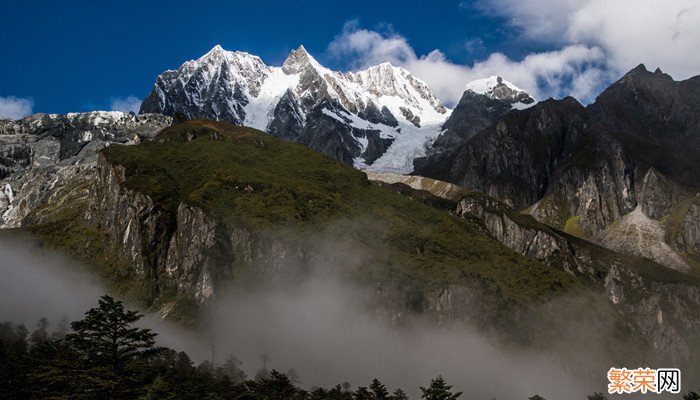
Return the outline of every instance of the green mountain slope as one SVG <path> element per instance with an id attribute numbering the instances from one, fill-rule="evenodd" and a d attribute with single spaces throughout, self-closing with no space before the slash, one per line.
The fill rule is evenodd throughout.
<path id="1" fill-rule="evenodd" d="M 255 231 L 272 231 L 284 240 L 306 242 L 350 238 L 366 252 L 364 269 L 371 271 L 373 279 L 381 279 L 381 275 L 391 273 L 393 278 L 439 285 L 458 282 L 466 275 L 474 275 L 489 282 L 513 301 L 526 302 L 576 285 L 575 280 L 563 272 L 531 261 L 514 253 L 482 232 L 479 227 L 371 184 L 364 173 L 345 166 L 303 146 L 281 141 L 256 130 L 220 123 L 196 121 L 163 130 L 154 141 L 135 146 L 112 146 L 104 152 L 107 161 L 126 168 L 125 187 L 147 194 L 169 212 L 174 212 L 180 202 L 200 207 L 208 214 L 227 224 L 240 225 Z"/>
<path id="2" fill-rule="evenodd" d="M 94 266 L 116 289 L 140 300 L 142 306 L 169 318 L 194 324 L 198 310 L 232 285 L 246 287 L 293 285 L 316 269 L 356 283 L 368 291 L 368 307 L 394 325 L 407 324 L 419 316 L 441 323 L 468 324 L 507 342 L 533 345 L 569 357 L 571 362 L 600 367 L 614 361 L 649 362 L 667 357 L 684 364 L 696 359 L 697 340 L 699 284 L 675 278 L 681 275 L 652 263 L 639 270 L 632 259 L 626 262 L 574 241 L 484 196 L 472 196 L 469 202 L 460 201 L 461 207 L 483 207 L 483 213 L 451 212 L 445 201 L 426 201 L 369 181 L 365 174 L 297 144 L 283 142 L 259 131 L 218 122 L 191 121 L 164 129 L 153 140 L 130 146 L 112 145 L 103 150 L 98 164 L 68 181 L 41 206 L 31 211 L 20 228 L 44 246 L 56 248 Z M 514 231 L 533 244 L 524 249 L 512 240 Z M 666 315 L 663 326 L 656 323 L 659 311 Z M 595 265 L 587 272 L 570 266 Z"/>

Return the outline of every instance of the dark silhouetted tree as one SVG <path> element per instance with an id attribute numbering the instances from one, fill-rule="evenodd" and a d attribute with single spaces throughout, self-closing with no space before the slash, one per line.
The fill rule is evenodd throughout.
<path id="1" fill-rule="evenodd" d="M 409 399 L 407 395 L 402 389 L 398 388 L 399 389 L 396 389 L 390 397 L 391 400 L 407 400 Z"/>
<path id="2" fill-rule="evenodd" d="M 428 400 L 455 400 L 461 396 L 462 392 L 452 393 L 451 391 L 452 387 L 451 385 L 447 385 L 442 376 L 438 376 L 432 380 L 428 388 L 420 387 L 422 394 L 421 398 Z"/>
<path id="3" fill-rule="evenodd" d="M 270 377 L 261 379 L 258 383 L 257 393 L 269 400 L 293 400 L 299 398 L 303 398 L 304 394 L 292 384 L 286 375 L 273 369 L 270 373 Z"/>
<path id="4" fill-rule="evenodd" d="M 111 296 L 101 296 L 98 307 L 87 310 L 83 319 L 71 323 L 72 332 L 66 335 L 66 342 L 76 349 L 82 356 L 84 374 L 78 391 L 105 398 L 126 398 L 135 396 L 136 388 L 143 387 L 143 381 L 148 376 L 140 369 L 144 366 L 143 362 L 156 355 L 161 349 L 154 347 L 156 334 L 147 329 L 133 326 L 143 316 L 135 311 L 126 310 L 122 302 L 114 300 Z"/>
<path id="5" fill-rule="evenodd" d="M 121 373 L 128 361 L 139 359 L 147 359 L 156 355 L 160 349 L 154 347 L 157 334 L 148 329 L 132 326 L 143 316 L 135 311 L 126 310 L 121 301 L 117 301 L 106 295 L 99 298 L 99 306 L 87 311 L 83 319 L 71 323 L 72 332 L 66 336 L 66 340 L 77 349 L 85 354 L 91 362 L 101 367 L 107 367 L 115 373 Z"/>
<path id="6" fill-rule="evenodd" d="M 27 351 L 28 346 L 26 340 L 28 333 L 27 329 L 22 325 L 15 325 L 9 322 L 0 323 L 0 393 L 7 398 L 27 398 L 27 375 L 28 368 Z"/>
<path id="7" fill-rule="evenodd" d="M 358 387 L 354 393 L 353 398 L 355 400 L 373 400 L 373 396 L 372 392 L 365 387 L 361 386 L 362 387 Z"/>
<path id="8" fill-rule="evenodd" d="M 383 384 L 375 377 L 370 384 L 369 388 L 373 395 L 375 400 L 389 400 L 389 394 L 384 384 Z"/>

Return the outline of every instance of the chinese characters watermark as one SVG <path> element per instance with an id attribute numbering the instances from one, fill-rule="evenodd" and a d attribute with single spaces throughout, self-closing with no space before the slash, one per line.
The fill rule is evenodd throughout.
<path id="1" fill-rule="evenodd" d="M 681 389 L 681 373 L 679 369 L 675 368 L 664 368 L 660 369 L 640 368 L 629 370 L 626 368 L 613 368 L 608 371 L 607 376 L 609 381 L 608 390 L 608 394 L 627 394 L 639 392 L 643 394 L 650 393 L 680 393 Z"/>

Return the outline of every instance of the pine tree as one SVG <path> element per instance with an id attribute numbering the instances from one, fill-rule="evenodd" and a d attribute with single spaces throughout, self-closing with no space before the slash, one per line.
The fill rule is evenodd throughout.
<path id="1" fill-rule="evenodd" d="M 407 395 L 402 389 L 398 388 L 399 389 L 396 389 L 390 397 L 391 400 L 408 400 L 408 396 Z"/>
<path id="2" fill-rule="evenodd" d="M 292 384 L 286 375 L 273 369 L 270 373 L 270 377 L 261 379 L 258 383 L 258 394 L 262 395 L 269 400 L 291 400 L 304 397 L 300 391 Z"/>
<path id="3" fill-rule="evenodd" d="M 374 378 L 371 383 L 369 387 L 370 390 L 374 396 L 374 399 L 379 400 L 389 400 L 389 394 L 385 386 L 376 378 Z"/>
<path id="4" fill-rule="evenodd" d="M 81 356 L 83 373 L 75 388 L 76 392 L 85 394 L 89 397 L 110 399 L 123 398 L 134 398 L 149 377 L 148 368 L 144 361 L 158 354 L 162 350 L 154 347 L 156 334 L 147 329 L 132 326 L 143 316 L 137 312 L 124 309 L 123 303 L 108 296 L 102 296 L 99 300 L 99 306 L 87 311 L 83 319 L 71 323 L 72 332 L 66 335 L 66 343 L 76 349 Z"/>
<path id="5" fill-rule="evenodd" d="M 353 400 L 373 400 L 373 394 L 366 388 L 368 387 L 364 387 L 360 386 L 362 387 L 358 387 L 353 396 Z"/>
<path id="6" fill-rule="evenodd" d="M 83 319 L 71 323 L 72 332 L 66 336 L 66 340 L 85 355 L 89 360 L 97 366 L 109 368 L 113 373 L 121 373 L 129 360 L 147 359 L 157 354 L 161 350 L 154 347 L 157 334 L 148 329 L 132 326 L 143 316 L 135 311 L 125 310 L 122 301 L 116 301 L 111 297 L 106 295 L 99 298 L 99 307 L 88 310 Z"/>
<path id="7" fill-rule="evenodd" d="M 27 389 L 26 374 L 28 369 L 27 344 L 27 340 L 28 330 L 22 325 L 15 325 L 9 322 L 5 322 L 0 325 L 0 393 L 7 398 L 25 398 Z"/>
<path id="8" fill-rule="evenodd" d="M 442 376 L 438 376 L 432 380 L 428 388 L 420 387 L 422 394 L 421 398 L 428 400 L 455 400 L 461 396 L 462 392 L 458 392 L 453 394 L 450 390 L 451 390 L 452 386 L 446 384 Z"/>

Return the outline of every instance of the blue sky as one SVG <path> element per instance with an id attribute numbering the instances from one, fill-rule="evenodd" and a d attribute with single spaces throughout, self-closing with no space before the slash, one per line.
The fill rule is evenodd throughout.
<path id="1" fill-rule="evenodd" d="M 5 104 L 15 107 L 20 114 L 24 111 L 60 113 L 125 107 L 147 95 L 157 75 L 167 69 L 175 69 L 184 61 L 199 57 L 217 43 L 229 50 L 242 50 L 258 55 L 269 65 L 279 65 L 291 50 L 301 44 L 322 63 L 334 69 L 352 69 L 383 61 L 402 65 L 427 82 L 445 102 L 453 103 L 468 80 L 496 73 L 540 97 L 574 95 L 589 101 L 607 84 L 630 67 L 646 61 L 642 57 L 624 54 L 625 32 L 611 34 L 623 37 L 616 41 L 571 31 L 578 15 L 600 15 L 596 31 L 610 26 L 603 0 L 581 0 L 577 6 L 561 6 L 558 0 L 539 0 L 528 6 L 502 0 L 449 1 L 364 1 L 342 2 L 280 1 L 119 1 L 4 1 L 1 7 L 4 24 L 0 24 L 0 49 L 4 59 L 0 66 L 0 115 Z M 700 39 L 696 10 L 687 11 L 692 1 L 674 0 L 664 4 L 673 11 L 661 27 L 642 19 L 638 25 L 640 30 L 676 28 L 682 40 Z M 677 46 L 670 68 L 680 68 L 681 78 L 700 72 L 700 63 L 695 56 L 680 54 L 684 47 Z M 653 0 L 631 2 L 642 8 Z M 662 19 L 650 8 L 649 18 Z M 667 49 L 669 44 L 662 41 L 656 46 Z M 637 47 L 646 45 L 637 39 Z"/>

